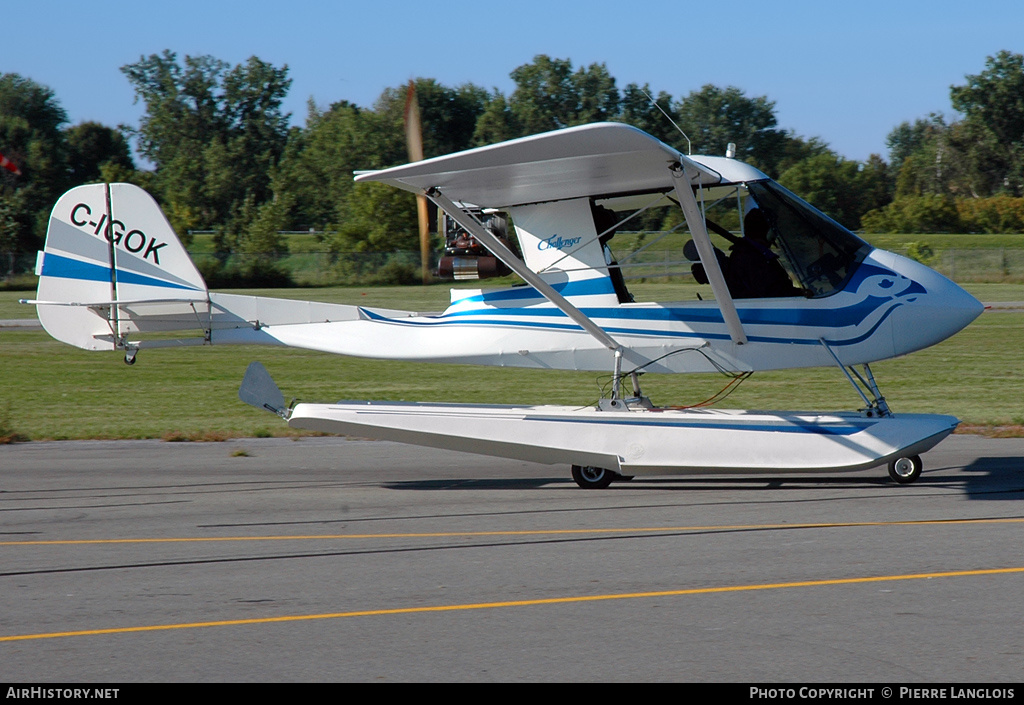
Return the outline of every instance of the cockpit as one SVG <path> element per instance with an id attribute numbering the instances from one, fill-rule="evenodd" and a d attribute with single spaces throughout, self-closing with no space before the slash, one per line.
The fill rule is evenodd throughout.
<path id="1" fill-rule="evenodd" d="M 762 179 L 696 190 L 696 196 L 723 275 L 732 298 L 743 299 L 793 296 L 815 298 L 827 296 L 842 288 L 858 264 L 873 248 L 866 242 L 771 179 Z M 652 264 L 667 250 L 682 254 L 683 260 L 675 260 L 676 269 L 669 269 L 667 256 L 665 262 L 669 275 L 684 273 L 687 267 L 697 283 L 706 284 L 708 279 L 672 193 L 661 195 L 661 216 L 650 194 L 643 203 L 638 197 L 598 199 L 593 207 L 598 234 L 609 228 L 608 208 L 614 210 L 620 234 L 637 228 L 625 224 L 632 219 L 645 224 L 657 223 L 660 216 L 663 226 L 656 232 L 617 238 L 618 242 L 602 237 L 609 262 L 615 261 L 616 292 L 624 290 L 625 282 L 656 272 Z M 620 301 L 630 300 L 620 292 Z"/>
<path id="2" fill-rule="evenodd" d="M 814 297 L 826 296 L 841 288 L 852 274 L 855 267 L 871 249 L 870 245 L 836 222 L 773 181 L 767 180 L 746 184 L 749 196 L 766 218 L 769 227 L 768 240 L 773 252 L 777 252 L 780 259 L 801 290 Z"/>

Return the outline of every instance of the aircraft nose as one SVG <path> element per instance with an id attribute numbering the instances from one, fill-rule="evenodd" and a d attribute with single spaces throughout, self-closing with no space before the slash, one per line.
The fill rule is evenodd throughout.
<path id="1" fill-rule="evenodd" d="M 892 254 L 894 260 L 890 265 L 896 271 L 917 283 L 925 291 L 906 297 L 906 304 L 894 310 L 892 317 L 892 330 L 895 353 L 901 355 L 936 344 L 962 330 L 983 312 L 984 306 L 976 298 L 956 284 L 937 272 L 915 261 Z"/>

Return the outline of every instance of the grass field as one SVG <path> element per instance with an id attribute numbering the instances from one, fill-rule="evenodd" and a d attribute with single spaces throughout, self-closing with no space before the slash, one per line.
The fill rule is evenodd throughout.
<path id="1" fill-rule="evenodd" d="M 290 434 L 288 427 L 273 415 L 253 409 L 238 401 L 237 389 L 249 361 L 261 360 L 289 397 L 307 401 L 334 401 L 342 398 L 420 401 L 592 404 L 598 399 L 607 374 L 540 371 L 364 360 L 298 350 L 246 347 L 144 350 L 133 367 L 124 366 L 121 353 L 89 353 L 55 342 L 40 330 L 0 332 L 0 436 L 15 434 L 31 439 L 136 438 L 203 439 Z M 876 363 L 872 368 L 887 399 L 895 412 L 949 413 L 960 417 L 967 425 L 1016 433 L 1024 423 L 1024 382 L 1020 376 L 1024 313 L 986 313 L 961 333 L 939 345 L 904 358 Z M 722 406 L 735 408 L 843 410 L 857 408 L 862 402 L 837 368 L 754 374 Z M 429 311 L 443 310 L 448 300 L 448 285 L 394 288 L 333 288 L 249 293 Z M 694 404 L 716 393 L 728 381 L 719 375 L 648 375 L 643 378 L 644 391 L 660 404 Z M 984 301 L 1024 301 L 1024 284 L 974 284 L 966 287 Z M 693 286 L 670 284 L 634 284 L 638 299 L 693 299 Z M 3 292 L 0 296 L 0 318 L 33 318 L 35 309 L 14 303 L 32 292 Z"/>

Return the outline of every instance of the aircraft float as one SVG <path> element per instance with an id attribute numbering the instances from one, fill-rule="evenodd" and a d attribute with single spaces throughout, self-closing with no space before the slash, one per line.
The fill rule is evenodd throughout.
<path id="1" fill-rule="evenodd" d="M 893 413 L 881 393 L 868 365 L 934 345 L 962 329 L 981 313 L 984 306 L 954 283 L 918 262 L 873 247 L 757 170 L 730 157 L 686 155 L 628 124 L 598 123 L 555 131 L 354 176 L 426 196 L 525 283 L 503 288 L 453 289 L 447 310 L 432 314 L 211 292 L 154 200 L 143 189 L 124 183 L 84 185 L 66 192 L 53 208 L 44 250 L 37 259 L 37 312 L 46 332 L 61 341 L 88 350 L 120 350 L 131 364 L 140 349 L 169 346 L 234 344 L 291 346 L 351 356 L 542 369 L 608 371 L 614 376 L 610 392 L 595 405 L 581 407 L 347 401 L 285 405 L 281 392 L 258 362 L 249 366 L 239 393 L 242 400 L 277 414 L 295 428 L 368 437 L 531 461 L 570 464 L 577 485 L 596 489 L 635 475 L 733 472 L 840 471 L 886 465 L 896 483 L 912 483 L 922 471 L 921 456 L 954 430 L 959 420 L 948 415 Z M 642 393 L 640 374 L 722 372 L 739 377 L 758 371 L 835 365 L 865 401 L 860 410 L 833 413 L 658 407 Z M 663 303 L 633 301 L 607 241 L 631 217 L 657 203 L 680 208 L 691 241 L 685 245 L 695 278 L 709 286 L 714 298 Z M 512 221 L 520 257 L 488 220 L 500 211 Z M 732 210 L 740 232 L 730 232 L 711 217 L 721 209 Z M 728 254 L 714 245 L 709 230 L 734 242 Z"/>

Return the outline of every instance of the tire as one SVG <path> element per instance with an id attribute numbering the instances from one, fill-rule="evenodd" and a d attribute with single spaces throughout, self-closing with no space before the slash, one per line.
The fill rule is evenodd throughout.
<path id="1" fill-rule="evenodd" d="M 608 487 L 619 475 L 609 470 L 592 466 L 584 466 L 572 465 L 572 477 L 578 486 L 584 489 L 603 489 Z"/>
<path id="2" fill-rule="evenodd" d="M 898 484 L 909 484 L 914 482 L 920 477 L 923 467 L 923 463 L 919 455 L 896 458 L 888 464 L 888 472 L 891 479 Z"/>

